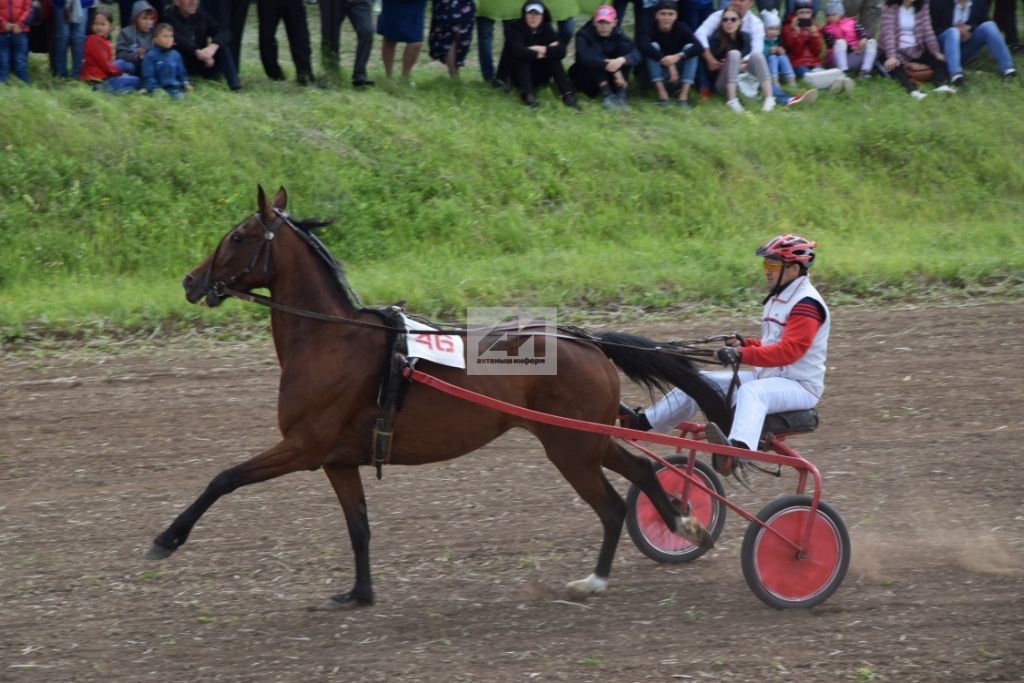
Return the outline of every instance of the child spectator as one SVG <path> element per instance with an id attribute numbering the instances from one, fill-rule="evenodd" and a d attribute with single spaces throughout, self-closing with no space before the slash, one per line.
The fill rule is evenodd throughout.
<path id="1" fill-rule="evenodd" d="M 661 0 L 656 7 L 647 30 L 638 32 L 638 48 L 646 60 L 648 74 L 657 92 L 657 103 L 664 106 L 670 103 L 669 92 L 665 82 L 671 87 L 678 87 L 677 104 L 689 109 L 688 96 L 695 78 L 699 55 L 703 53 L 703 47 L 697 40 L 689 26 L 680 20 L 675 0 Z"/>
<path id="2" fill-rule="evenodd" d="M 877 43 L 875 39 L 870 38 L 865 28 L 851 17 L 844 16 L 844 6 L 842 0 L 828 0 L 825 7 L 826 22 L 821 31 L 827 47 L 826 64 L 830 67 L 838 68 L 845 73 L 858 69 L 862 78 L 869 78 L 877 55 Z"/>
<path id="3" fill-rule="evenodd" d="M 93 89 L 104 89 L 116 94 L 136 90 L 139 86 L 139 78 L 130 74 L 135 68 L 130 62 L 113 61 L 114 49 L 110 39 L 113 28 L 113 13 L 107 6 L 100 6 L 95 9 L 90 28 L 90 35 L 86 38 L 83 65 L 80 74 L 80 79 L 93 85 Z"/>
<path id="4" fill-rule="evenodd" d="M 821 67 L 820 57 L 822 46 L 822 40 L 820 31 L 813 18 L 812 0 L 796 0 L 794 4 L 795 11 L 787 17 L 786 24 L 782 30 L 782 41 L 797 77 L 802 77 L 810 70 Z"/>
<path id="5" fill-rule="evenodd" d="M 566 50 L 552 25 L 551 17 L 544 4 L 535 0 L 529 0 L 523 7 L 521 18 L 510 23 L 501 61 L 509 65 L 512 83 L 519 88 L 523 102 L 533 109 L 538 107 L 534 89 L 553 80 L 566 106 L 578 110 L 578 105 L 561 61 L 565 56 Z"/>
<path id="6" fill-rule="evenodd" d="M 792 86 L 796 84 L 795 72 L 780 39 L 781 27 L 781 21 L 778 10 L 763 10 L 760 15 L 765 28 L 764 51 L 774 85 L 780 86 L 780 75 L 785 78 L 787 85 Z"/>
<path id="7" fill-rule="evenodd" d="M 29 78 L 27 66 L 29 47 L 28 35 L 29 30 L 27 22 L 31 9 L 31 0 L 7 0 L 0 3 L 0 83 L 7 83 L 12 65 L 15 74 L 25 83 L 29 83 Z"/>
<path id="8" fill-rule="evenodd" d="M 182 99 L 185 92 L 192 92 L 192 86 L 181 55 L 173 48 L 175 35 L 173 27 L 165 22 L 156 26 L 153 32 L 153 45 L 144 58 L 142 68 L 144 86 L 148 94 L 154 94 L 158 88 L 164 90 L 174 99 Z"/>
<path id="9" fill-rule="evenodd" d="M 140 74 L 142 61 L 147 51 L 153 46 L 153 28 L 156 22 L 157 13 L 151 4 L 145 0 L 137 0 L 132 7 L 130 24 L 121 29 L 117 41 L 115 55 L 115 59 L 133 64 L 135 69 L 131 73 Z"/>
<path id="10" fill-rule="evenodd" d="M 569 77 L 576 89 L 590 97 L 602 95 L 604 109 L 627 108 L 626 91 L 630 71 L 640 63 L 640 55 L 633 42 L 616 23 L 617 17 L 615 9 L 608 5 L 599 5 L 595 11 L 594 18 L 586 23 L 576 35 L 576 59 L 569 71 Z"/>

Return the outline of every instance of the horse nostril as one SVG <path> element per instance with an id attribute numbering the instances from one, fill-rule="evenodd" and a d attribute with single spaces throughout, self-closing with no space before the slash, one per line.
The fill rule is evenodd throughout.
<path id="1" fill-rule="evenodd" d="M 186 275 L 182 281 L 182 285 L 186 290 L 190 289 L 193 283 L 193 279 L 190 275 Z"/>

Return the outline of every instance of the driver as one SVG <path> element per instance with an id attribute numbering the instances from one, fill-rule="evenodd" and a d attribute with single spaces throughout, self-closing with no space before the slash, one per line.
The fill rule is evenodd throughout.
<path id="1" fill-rule="evenodd" d="M 735 415 L 728 439 L 716 424 L 708 423 L 705 434 L 708 441 L 750 450 L 757 447 L 766 414 L 810 409 L 816 406 L 824 390 L 825 365 L 830 323 L 828 307 L 809 279 L 808 268 L 814 263 L 816 243 L 794 234 L 784 234 L 771 239 L 755 252 L 762 257 L 768 295 L 764 298 L 760 339 L 732 337 L 714 355 L 725 365 L 749 364 L 754 369 L 738 372 L 740 386 L 734 393 Z M 698 411 L 697 403 L 680 389 L 673 389 L 661 400 L 643 411 L 620 406 L 620 424 L 634 429 L 667 432 L 682 421 L 691 419 Z M 704 377 L 726 392 L 733 378 L 733 371 L 704 372 Z M 721 474 L 731 474 L 732 458 L 716 458 L 712 459 Z"/>

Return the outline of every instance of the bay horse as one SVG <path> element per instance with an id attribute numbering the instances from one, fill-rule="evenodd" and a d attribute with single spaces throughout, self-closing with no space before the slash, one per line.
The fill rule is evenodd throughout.
<path id="1" fill-rule="evenodd" d="M 283 439 L 265 451 L 216 475 L 197 499 L 155 538 L 145 557 L 166 559 L 186 541 L 195 524 L 216 500 L 238 488 L 301 470 L 324 469 L 343 510 L 355 559 L 355 580 L 352 590 L 327 598 L 324 608 L 353 608 L 374 604 L 369 555 L 370 527 L 359 467 L 370 464 L 372 430 L 379 415 L 378 390 L 390 349 L 378 315 L 360 306 L 339 265 L 311 231 L 327 223 L 292 220 L 285 211 L 288 196 L 282 186 L 269 204 L 260 186 L 256 211 L 230 230 L 211 253 L 182 280 L 188 302 L 217 306 L 232 292 L 268 288 L 272 302 L 292 309 L 271 311 L 272 335 L 280 367 L 278 425 Z M 593 573 L 566 586 L 571 596 L 581 598 L 605 591 L 626 511 L 625 502 L 605 477 L 602 466 L 619 474 L 644 491 L 672 532 L 708 548 L 714 541 L 696 518 L 680 511 L 661 488 L 650 460 L 633 454 L 609 437 L 537 423 L 471 403 L 413 382 L 395 419 L 390 464 L 413 465 L 444 461 L 475 451 L 515 426 L 531 432 L 542 444 L 547 457 L 600 519 L 604 534 Z M 656 344 L 642 337 L 620 333 L 603 333 L 557 342 L 557 375 L 467 375 L 466 370 L 430 363 L 420 365 L 442 380 L 513 404 L 556 415 L 611 425 L 616 418 L 621 384 L 613 362 L 631 378 L 650 387 L 678 386 L 695 397 L 709 419 L 728 429 L 731 419 L 724 397 L 683 358 L 648 351 Z M 318 312 L 320 318 L 296 314 L 297 309 Z"/>

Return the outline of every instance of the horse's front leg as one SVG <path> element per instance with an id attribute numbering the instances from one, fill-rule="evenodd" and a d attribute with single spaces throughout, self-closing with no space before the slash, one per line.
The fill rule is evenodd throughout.
<path id="1" fill-rule="evenodd" d="M 293 472 L 305 469 L 315 469 L 319 463 L 303 454 L 285 440 L 266 451 L 241 464 L 225 470 L 212 479 L 203 493 L 182 513 L 172 523 L 167 529 L 156 537 L 152 545 L 144 554 L 147 559 L 157 560 L 166 558 L 176 551 L 187 539 L 192 529 L 204 513 L 221 497 L 243 486 L 271 479 Z"/>
<path id="2" fill-rule="evenodd" d="M 325 464 L 324 469 L 335 491 L 344 512 L 355 560 L 355 584 L 350 592 L 337 594 L 327 599 L 321 606 L 325 609 L 351 609 L 372 605 L 374 600 L 370 568 L 369 552 L 370 530 L 364 492 L 358 467 L 349 465 Z"/>

